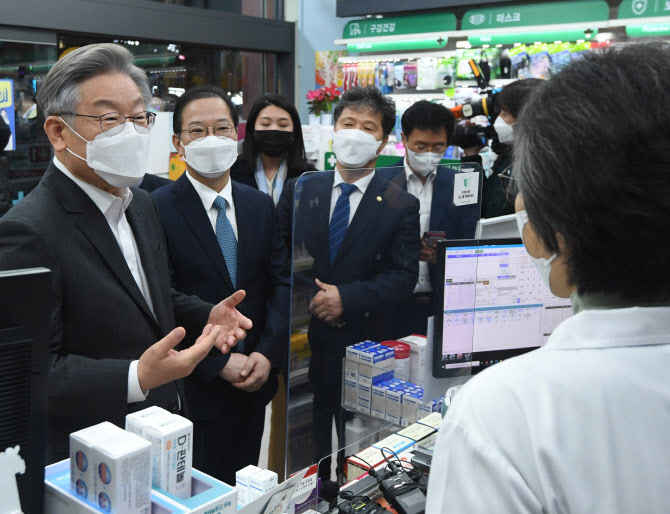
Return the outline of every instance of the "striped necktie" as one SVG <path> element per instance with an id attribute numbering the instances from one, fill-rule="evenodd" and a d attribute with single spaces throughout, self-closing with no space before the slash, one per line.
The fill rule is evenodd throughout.
<path id="1" fill-rule="evenodd" d="M 356 185 L 344 183 L 340 183 L 341 193 L 337 200 L 330 223 L 329 230 L 329 239 L 330 261 L 332 265 L 346 234 L 349 225 L 350 209 L 350 195 L 358 189 Z"/>

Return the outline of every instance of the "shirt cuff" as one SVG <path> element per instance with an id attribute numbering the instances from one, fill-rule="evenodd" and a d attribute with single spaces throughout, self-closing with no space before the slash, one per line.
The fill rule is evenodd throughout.
<path id="1" fill-rule="evenodd" d="M 127 403 L 133 403 L 143 401 L 147 398 L 148 392 L 143 392 L 140 386 L 137 371 L 138 364 L 139 360 L 135 360 L 131 362 L 129 367 L 128 378 L 128 382 Z"/>

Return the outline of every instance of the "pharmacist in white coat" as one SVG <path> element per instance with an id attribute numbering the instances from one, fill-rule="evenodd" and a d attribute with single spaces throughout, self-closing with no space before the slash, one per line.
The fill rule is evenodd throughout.
<path id="1" fill-rule="evenodd" d="M 670 82 L 670 45 L 657 43 L 630 45 L 590 54 L 553 77 L 530 101 L 515 126 L 515 172 L 520 194 L 515 207 L 526 247 L 556 296 L 571 297 L 576 315 L 559 325 L 543 348 L 492 367 L 472 379 L 455 397 L 439 431 L 428 486 L 427 513 L 670 513 L 670 287 L 668 231 L 670 226 L 670 153 L 661 141 L 670 141 L 670 118 L 654 99 L 663 97 Z"/>

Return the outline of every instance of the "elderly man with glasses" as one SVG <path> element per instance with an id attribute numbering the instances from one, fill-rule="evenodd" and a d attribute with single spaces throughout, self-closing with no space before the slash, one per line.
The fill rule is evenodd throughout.
<path id="1" fill-rule="evenodd" d="M 252 327 L 251 321 L 234 308 L 246 295 L 240 290 L 214 306 L 195 297 L 183 295 L 172 289 L 166 245 L 155 205 L 147 192 L 133 188 L 142 178 L 147 166 L 149 134 L 156 115 L 147 111 L 151 96 L 146 74 L 134 65 L 131 53 L 118 45 L 102 44 L 83 47 L 62 58 L 46 76 L 37 100 L 46 117 L 44 128 L 56 154 L 38 187 L 0 220 L 0 270 L 41 267 L 52 270 L 51 369 L 49 380 L 48 461 L 52 461 L 68 456 L 68 433 L 107 420 L 123 427 L 125 414 L 154 404 L 179 413 L 182 407 L 180 382 L 209 352 L 226 353 Z M 172 349 L 179 343 L 189 347 L 180 351 Z"/>

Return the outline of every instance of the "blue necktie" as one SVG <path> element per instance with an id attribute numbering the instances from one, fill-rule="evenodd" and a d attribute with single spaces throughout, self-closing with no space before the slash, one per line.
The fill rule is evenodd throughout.
<path id="1" fill-rule="evenodd" d="M 232 226 L 226 214 L 226 208 L 227 202 L 222 196 L 217 196 L 213 205 L 218 211 L 216 223 L 216 238 L 223 254 L 224 258 L 233 287 L 236 289 L 237 275 L 237 240 Z M 236 348 L 239 353 L 244 353 L 244 341 L 239 341 Z"/>
<path id="2" fill-rule="evenodd" d="M 340 183 L 341 193 L 337 200 L 330 223 L 329 230 L 329 239 L 330 261 L 332 265 L 346 234 L 349 225 L 350 209 L 350 196 L 358 187 L 352 184 Z"/>

